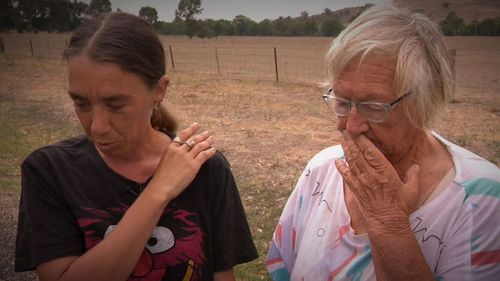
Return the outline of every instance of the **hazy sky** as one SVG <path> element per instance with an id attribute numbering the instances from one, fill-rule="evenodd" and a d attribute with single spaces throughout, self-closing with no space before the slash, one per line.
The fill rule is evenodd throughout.
<path id="1" fill-rule="evenodd" d="M 267 18 L 270 19 L 275 19 L 281 16 L 288 16 L 295 17 L 299 16 L 301 11 L 307 11 L 309 15 L 320 14 L 326 7 L 333 11 L 347 7 L 361 6 L 367 3 L 371 3 L 376 4 L 389 2 L 391 0 L 292 0 L 202 0 L 202 4 L 203 12 L 198 17 L 202 19 L 206 18 L 231 20 L 237 15 L 241 14 L 246 16 L 257 22 Z M 169 22 L 173 20 L 175 16 L 175 11 L 180 0 L 110 0 L 113 10 L 119 9 L 136 15 L 142 6 L 150 6 L 156 9 L 160 20 Z M 84 2 L 91 2 L 89 0 Z"/>

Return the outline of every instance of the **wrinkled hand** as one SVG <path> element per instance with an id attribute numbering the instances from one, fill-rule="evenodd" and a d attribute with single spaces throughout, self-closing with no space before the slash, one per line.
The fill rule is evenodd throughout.
<path id="1" fill-rule="evenodd" d="M 198 124 L 195 123 L 186 129 L 178 133 L 178 142 L 173 141 L 168 147 L 163 154 L 155 174 L 150 183 L 162 191 L 167 201 L 171 200 L 179 195 L 193 180 L 203 163 L 214 155 L 215 155 L 216 149 L 211 147 L 214 138 L 206 131 L 200 134 L 196 134 L 199 128 Z M 186 143 L 193 143 L 189 145 Z"/>
<path id="2" fill-rule="evenodd" d="M 342 145 L 347 162 L 347 164 L 341 160 L 336 160 L 335 164 L 340 173 L 357 200 L 359 209 L 364 221 L 391 221 L 394 216 L 407 217 L 414 210 L 418 194 L 418 179 L 419 165 L 413 165 L 406 171 L 405 182 L 402 181 L 394 168 L 391 164 L 370 140 L 363 135 L 353 138 L 347 131 L 342 132 L 343 138 Z"/>

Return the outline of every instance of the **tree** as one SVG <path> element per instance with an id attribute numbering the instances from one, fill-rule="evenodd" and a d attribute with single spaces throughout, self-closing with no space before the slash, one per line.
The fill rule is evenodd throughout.
<path id="1" fill-rule="evenodd" d="M 447 16 L 445 20 L 441 22 L 441 28 L 443 32 L 443 34 L 447 36 L 451 36 L 462 35 L 465 29 L 465 25 L 463 19 L 457 16 L 455 12 L 450 12 Z"/>
<path id="2" fill-rule="evenodd" d="M 495 21 L 491 19 L 485 19 L 479 24 L 478 31 L 478 35 L 485 36 L 491 36 L 495 35 Z"/>
<path id="3" fill-rule="evenodd" d="M 12 0 L 4 0 L 0 1 L 0 30 L 1 32 L 8 31 L 13 28 L 15 27 L 16 10 L 13 5 Z"/>
<path id="4" fill-rule="evenodd" d="M 273 27 L 272 23 L 269 19 L 265 19 L 258 23 L 258 27 L 259 33 L 258 35 L 265 36 L 272 36 L 273 34 Z"/>
<path id="5" fill-rule="evenodd" d="M 90 4 L 89 5 L 87 13 L 90 14 L 95 14 L 107 12 L 112 12 L 110 0 L 91 0 Z"/>
<path id="6" fill-rule="evenodd" d="M 158 15 L 156 9 L 152 7 L 146 6 L 144 7 L 142 7 L 139 12 L 139 17 L 140 17 L 146 20 L 152 24 L 152 25 L 156 25 L 156 24 L 158 21 Z"/>
<path id="7" fill-rule="evenodd" d="M 177 18 L 186 21 L 190 20 L 194 20 L 196 15 L 200 14 L 203 10 L 201 7 L 201 0 L 180 0 L 178 7 L 175 12 L 176 19 Z"/>
<path id="8" fill-rule="evenodd" d="M 322 23 L 320 33 L 324 36 L 337 36 L 343 29 L 344 28 L 342 24 L 339 20 L 339 19 L 335 17 L 332 17 L 327 19 Z"/>
<path id="9" fill-rule="evenodd" d="M 46 20 L 46 28 L 47 32 L 57 31 L 61 33 L 65 31 L 69 31 L 71 26 L 71 19 L 73 7 L 73 4 L 67 0 L 53 0 L 48 2 L 48 16 Z"/>
<path id="10" fill-rule="evenodd" d="M 307 19 L 303 24 L 302 31 L 303 35 L 311 36 L 315 36 L 318 32 L 318 28 L 316 22 L 312 19 Z"/>
<path id="11" fill-rule="evenodd" d="M 233 20 L 233 23 L 235 27 L 236 33 L 238 35 L 251 35 L 252 31 L 252 27 L 255 22 L 254 22 L 249 18 L 245 16 L 241 15 L 237 15 Z"/>
<path id="12" fill-rule="evenodd" d="M 475 36 L 478 35 L 479 25 L 479 21 L 475 20 L 472 20 L 471 23 L 465 26 L 464 34 L 463 35 Z"/>
<path id="13" fill-rule="evenodd" d="M 73 30 L 81 24 L 85 15 L 88 10 L 88 4 L 84 2 L 73 0 L 69 24 L 70 30 Z"/>
<path id="14" fill-rule="evenodd" d="M 33 0 L 18 0 L 17 3 L 16 24 L 16 28 L 19 33 L 26 31 L 32 31 L 34 27 L 36 21 L 38 4 Z"/>
<path id="15" fill-rule="evenodd" d="M 212 19 L 207 19 L 209 20 L 202 21 L 198 21 L 198 28 L 196 32 L 196 36 L 202 38 L 211 38 L 216 36 L 216 35 L 212 28 L 211 28 L 213 25 L 214 24 Z"/>
<path id="16" fill-rule="evenodd" d="M 201 7 L 201 0 L 180 0 L 178 7 L 175 12 L 176 19 L 183 20 L 185 23 L 186 29 L 186 33 L 191 39 L 195 35 L 198 27 L 198 25 L 195 19 L 195 16 L 201 13 L 203 10 Z"/>

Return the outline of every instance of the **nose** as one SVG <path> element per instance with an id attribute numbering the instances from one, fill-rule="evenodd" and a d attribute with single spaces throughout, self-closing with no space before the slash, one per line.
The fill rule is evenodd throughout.
<path id="1" fill-rule="evenodd" d="M 359 112 L 357 108 L 353 106 L 350 111 L 349 115 L 345 117 L 339 117 L 337 127 L 338 130 L 347 130 L 352 136 L 356 136 L 364 133 L 369 130 L 369 126 L 368 122 Z"/>
<path id="2" fill-rule="evenodd" d="M 110 131 L 109 117 L 105 110 L 104 110 L 97 107 L 93 109 L 90 130 L 92 135 L 103 135 Z"/>

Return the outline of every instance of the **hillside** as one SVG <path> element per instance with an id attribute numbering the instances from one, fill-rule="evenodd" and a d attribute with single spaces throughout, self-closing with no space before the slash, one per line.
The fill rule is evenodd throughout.
<path id="1" fill-rule="evenodd" d="M 489 18 L 493 19 L 494 18 L 500 17 L 500 0 L 417 0 L 419 1 L 411 0 L 394 0 L 392 1 L 396 6 L 405 7 L 413 11 L 421 11 L 432 19 L 436 23 L 443 21 L 450 12 L 455 12 L 467 24 L 474 20 L 480 21 Z"/>
<path id="2" fill-rule="evenodd" d="M 417 11 L 422 12 L 431 18 L 434 22 L 439 23 L 445 19 L 450 12 L 455 12 L 467 24 L 474 20 L 480 21 L 488 18 L 492 19 L 500 17 L 500 0 L 413 0 L 393 0 L 392 3 L 397 6 L 407 8 L 413 11 Z M 317 15 L 311 15 L 311 18 L 318 22 L 318 23 L 331 16 L 335 16 L 345 25 L 349 23 L 368 6 L 359 6 L 357 7 L 351 7 L 329 12 L 325 12 Z"/>
<path id="3" fill-rule="evenodd" d="M 311 18 L 318 23 L 322 22 L 323 20 L 332 16 L 333 16 L 339 19 L 342 24 L 346 25 L 350 22 L 367 8 L 370 6 L 368 5 L 364 5 L 366 6 L 362 6 L 345 8 L 338 10 L 327 12 L 325 12 L 321 14 L 316 15 L 312 15 Z"/>

